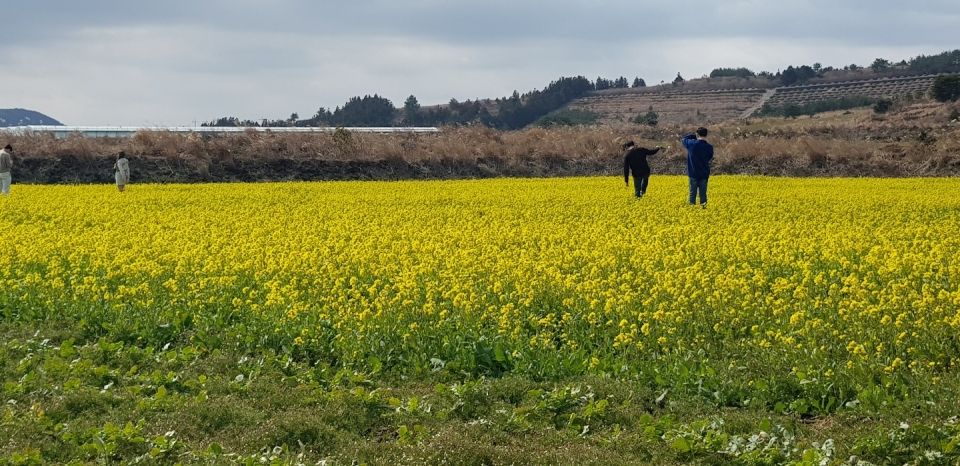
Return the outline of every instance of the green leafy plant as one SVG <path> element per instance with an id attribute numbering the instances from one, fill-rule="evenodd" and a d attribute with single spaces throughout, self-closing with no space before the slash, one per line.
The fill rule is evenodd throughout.
<path id="1" fill-rule="evenodd" d="M 893 105 L 893 101 L 889 99 L 878 99 L 874 104 L 872 108 L 875 113 L 880 114 L 885 113 L 890 110 Z"/>
<path id="2" fill-rule="evenodd" d="M 651 110 L 647 112 L 636 116 L 630 121 L 639 125 L 644 125 L 653 127 L 658 125 L 659 119 L 659 114 Z"/>
<path id="3" fill-rule="evenodd" d="M 935 79 L 930 91 L 931 97 L 940 102 L 951 102 L 960 99 L 960 75 L 954 74 L 940 74 Z"/>

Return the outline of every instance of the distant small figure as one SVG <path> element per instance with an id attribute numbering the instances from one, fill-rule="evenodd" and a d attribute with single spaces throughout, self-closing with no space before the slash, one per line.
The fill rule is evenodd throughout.
<path id="1" fill-rule="evenodd" d="M 11 180 L 12 182 L 11 173 L 13 162 L 12 157 L 13 149 L 11 145 L 7 144 L 2 151 L 0 149 L 0 194 L 7 195 L 10 193 Z"/>
<path id="2" fill-rule="evenodd" d="M 707 128 L 701 127 L 694 133 L 685 136 L 680 140 L 687 151 L 687 174 L 689 178 L 689 205 L 695 205 L 697 195 L 699 192 L 700 204 L 705 210 L 707 202 L 707 186 L 710 173 L 710 164 L 714 155 L 714 148 L 706 139 L 708 132 Z"/>
<path id="3" fill-rule="evenodd" d="M 124 151 L 120 151 L 117 155 L 117 159 L 114 166 L 115 172 L 115 179 L 119 192 L 124 192 L 126 184 L 128 184 L 130 179 L 130 174 L 129 161 L 126 159 Z"/>
<path id="4" fill-rule="evenodd" d="M 637 146 L 633 141 L 629 141 L 622 146 L 624 153 L 624 178 L 626 186 L 629 187 L 629 176 L 632 171 L 634 180 L 635 196 L 638 199 L 642 198 L 646 191 L 651 170 L 647 160 L 647 156 L 656 154 L 661 150 L 661 146 L 654 149 L 649 149 Z"/>

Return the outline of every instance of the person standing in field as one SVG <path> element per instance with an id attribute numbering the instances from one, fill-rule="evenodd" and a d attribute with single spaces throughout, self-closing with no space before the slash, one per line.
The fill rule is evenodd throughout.
<path id="1" fill-rule="evenodd" d="M 652 149 L 636 146 L 633 141 L 629 141 L 622 146 L 624 153 L 624 168 L 623 166 L 625 184 L 629 188 L 629 176 L 631 171 L 634 179 L 635 197 L 638 199 L 642 198 L 646 191 L 651 170 L 647 160 L 647 156 L 656 154 L 662 149 L 659 147 Z"/>
<path id="2" fill-rule="evenodd" d="M 689 205 L 696 205 L 696 199 L 699 192 L 700 205 L 705 209 L 707 202 L 707 187 L 710 174 L 710 165 L 714 155 L 714 147 L 707 141 L 708 129 L 701 127 L 694 133 L 685 136 L 680 140 L 687 151 L 687 173 L 689 180 Z"/>
<path id="3" fill-rule="evenodd" d="M 11 177 L 11 172 L 13 164 L 12 155 L 13 150 L 11 145 L 7 144 L 2 151 L 0 149 L 0 194 L 9 195 L 12 178 Z"/>
<path id="4" fill-rule="evenodd" d="M 114 166 L 115 172 L 115 179 L 119 192 L 124 192 L 126 184 L 128 184 L 130 179 L 130 173 L 129 162 L 122 150 L 117 155 L 117 159 Z"/>

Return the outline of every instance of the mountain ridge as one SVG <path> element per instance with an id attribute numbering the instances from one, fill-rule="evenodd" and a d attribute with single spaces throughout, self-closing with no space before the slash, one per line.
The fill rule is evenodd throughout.
<path id="1" fill-rule="evenodd" d="M 42 125 L 63 126 L 63 123 L 51 117 L 36 111 L 20 108 L 13 108 L 11 109 L 0 109 L 0 127 L 24 126 L 29 125 Z"/>

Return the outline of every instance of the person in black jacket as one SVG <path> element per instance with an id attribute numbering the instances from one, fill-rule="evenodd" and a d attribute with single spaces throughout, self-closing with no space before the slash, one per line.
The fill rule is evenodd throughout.
<path id="1" fill-rule="evenodd" d="M 637 199 L 642 198 L 646 191 L 651 170 L 647 161 L 647 156 L 657 154 L 661 148 L 649 149 L 637 146 L 633 141 L 629 141 L 622 146 L 624 153 L 624 178 L 626 186 L 629 187 L 629 176 L 632 171 L 634 179 L 635 195 Z"/>

